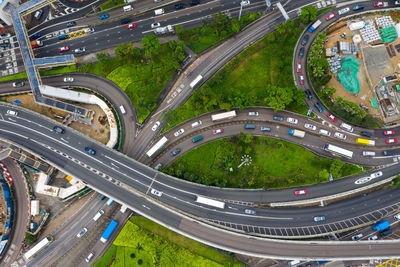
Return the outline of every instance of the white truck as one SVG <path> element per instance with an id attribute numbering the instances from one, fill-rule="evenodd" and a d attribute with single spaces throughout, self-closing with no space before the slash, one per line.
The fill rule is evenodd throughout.
<path id="1" fill-rule="evenodd" d="M 295 136 L 300 138 L 304 138 L 305 134 L 305 132 L 303 131 L 298 130 L 294 129 L 290 129 L 288 133 L 289 133 L 289 135 Z"/>
<path id="2" fill-rule="evenodd" d="M 171 34 L 175 33 L 175 31 L 172 25 L 168 25 L 165 27 L 159 27 L 154 30 L 154 32 L 156 35 Z"/>

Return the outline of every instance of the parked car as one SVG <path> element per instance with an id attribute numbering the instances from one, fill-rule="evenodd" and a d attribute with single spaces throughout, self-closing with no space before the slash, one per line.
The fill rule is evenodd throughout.
<path id="1" fill-rule="evenodd" d="M 86 234 L 87 230 L 87 228 L 83 228 L 77 235 L 78 238 L 80 238 L 84 235 Z"/>
<path id="2" fill-rule="evenodd" d="M 100 20 L 104 20 L 110 17 L 109 16 L 108 14 L 104 14 L 99 17 Z"/>
<path id="3" fill-rule="evenodd" d="M 363 236 L 363 234 L 361 233 L 358 234 L 353 236 L 350 238 L 354 241 L 356 241 L 362 238 Z"/>
<path id="4" fill-rule="evenodd" d="M 170 153 L 171 156 L 175 156 L 181 152 L 181 149 L 179 148 L 177 148 L 171 152 Z"/>
<path id="5" fill-rule="evenodd" d="M 19 82 L 15 82 L 11 85 L 14 87 L 20 87 L 24 86 L 24 82 L 22 81 L 17 81 Z"/>
<path id="6" fill-rule="evenodd" d="M 370 241 L 379 239 L 378 238 L 378 236 L 376 235 L 375 235 L 368 237 L 369 242 Z"/>
<path id="7" fill-rule="evenodd" d="M 160 121 L 156 121 L 152 128 L 152 131 L 156 131 L 157 129 L 160 125 Z"/>
<path id="8" fill-rule="evenodd" d="M 222 128 L 220 129 L 213 130 L 213 134 L 218 134 L 223 133 L 223 129 Z"/>
<path id="9" fill-rule="evenodd" d="M 174 133 L 175 138 L 176 137 L 184 133 L 184 129 L 183 128 Z"/>
<path id="10" fill-rule="evenodd" d="M 337 120 L 337 119 L 334 115 L 333 116 L 330 112 L 327 116 L 331 121 L 336 122 Z"/>
<path id="11" fill-rule="evenodd" d="M 35 40 L 39 38 L 40 36 L 41 38 L 41 34 L 40 33 L 36 33 L 32 35 L 31 38 L 33 40 Z"/>
<path id="12" fill-rule="evenodd" d="M 295 193 L 297 195 L 306 195 L 307 194 L 307 190 L 303 189 L 305 190 L 296 190 Z"/>
<path id="13" fill-rule="evenodd" d="M 394 215 L 394 219 L 396 220 L 400 220 L 400 213 L 396 215 Z"/>

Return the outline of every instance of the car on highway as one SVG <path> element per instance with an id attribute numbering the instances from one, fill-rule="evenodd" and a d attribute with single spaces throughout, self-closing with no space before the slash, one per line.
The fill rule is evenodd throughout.
<path id="1" fill-rule="evenodd" d="M 171 157 L 172 156 L 175 156 L 181 152 L 181 149 L 180 148 L 176 148 L 176 149 L 170 152 Z"/>
<path id="2" fill-rule="evenodd" d="M 387 136 L 388 135 L 395 135 L 396 132 L 393 130 L 387 130 L 389 131 L 384 131 L 383 134 Z"/>
<path id="3" fill-rule="evenodd" d="M 325 221 L 326 217 L 325 219 L 325 216 L 316 216 L 313 218 L 315 222 Z"/>
<path id="4" fill-rule="evenodd" d="M 279 116 L 273 116 L 273 120 L 279 121 L 283 121 L 283 117 Z"/>
<path id="5" fill-rule="evenodd" d="M 334 137 L 339 138 L 337 139 L 345 140 L 347 138 L 345 134 L 337 132 L 335 132 Z"/>
<path id="6" fill-rule="evenodd" d="M 15 82 L 11 85 L 14 87 L 20 87 L 24 86 L 24 82 L 22 81 L 17 81 L 19 82 Z"/>
<path id="7" fill-rule="evenodd" d="M 379 239 L 378 238 L 378 236 L 376 235 L 375 235 L 368 237 L 369 242 L 370 241 Z"/>
<path id="8" fill-rule="evenodd" d="M 354 241 L 356 241 L 362 238 L 363 236 L 363 234 L 361 233 L 358 234 L 353 236 L 350 238 Z"/>
<path id="9" fill-rule="evenodd" d="M 260 129 L 261 131 L 265 131 L 270 132 L 271 130 L 271 128 L 269 127 L 261 126 Z"/>
<path id="10" fill-rule="evenodd" d="M 153 188 L 152 190 L 151 188 L 151 192 L 150 190 L 151 194 L 156 195 L 156 196 L 161 197 L 163 193 L 159 191 L 157 191 L 157 190 Z"/>
<path id="11" fill-rule="evenodd" d="M 289 118 L 291 117 L 287 118 L 287 122 L 293 124 L 297 124 L 298 122 L 298 120 L 294 118 Z"/>
<path id="12" fill-rule="evenodd" d="M 320 103 L 316 102 L 315 104 L 314 102 L 314 107 L 317 108 L 318 111 L 322 113 L 323 111 L 323 109 Z"/>
<path id="13" fill-rule="evenodd" d="M 9 33 L 3 33 L 5 34 L 0 34 L 0 39 L 5 39 L 11 37 L 11 34 Z"/>
<path id="14" fill-rule="evenodd" d="M 383 175 L 382 171 L 377 171 L 379 172 L 372 173 L 370 176 L 372 179 L 380 177 Z"/>
<path id="15" fill-rule="evenodd" d="M 331 121 L 336 122 L 337 120 L 337 118 L 333 115 L 330 113 L 329 112 L 327 116 Z"/>
<path id="16" fill-rule="evenodd" d="M 83 228 L 77 235 L 78 238 L 80 238 L 87 233 L 87 228 Z"/>
<path id="17" fill-rule="evenodd" d="M 309 35 L 306 34 L 302 40 L 301 45 L 304 46 L 306 45 L 309 39 Z"/>
<path id="18" fill-rule="evenodd" d="M 250 5 L 250 1 L 248 0 L 242 0 L 240 4 L 242 6 L 246 6 Z"/>
<path id="19" fill-rule="evenodd" d="M 157 129 L 160 125 L 160 121 L 156 121 L 152 128 L 152 131 L 156 131 Z"/>
<path id="20" fill-rule="evenodd" d="M 306 195 L 307 194 L 307 190 L 303 189 L 305 190 L 297 190 L 295 191 L 295 195 Z"/>
<path id="21" fill-rule="evenodd" d="M 121 19 L 120 23 L 121 25 L 130 23 L 132 20 L 128 18 L 124 18 L 122 19 Z"/>
<path id="22" fill-rule="evenodd" d="M 100 20 L 104 20 L 108 18 L 109 18 L 109 14 L 104 14 L 100 16 L 99 17 Z"/>
<path id="23" fill-rule="evenodd" d="M 152 23 L 151 26 L 151 28 L 157 28 L 161 26 L 161 24 L 159 23 Z"/>
<path id="24" fill-rule="evenodd" d="M 185 5 L 184 3 L 178 3 L 180 4 L 175 4 L 174 8 L 177 10 L 182 9 L 186 6 Z"/>
<path id="25" fill-rule="evenodd" d="M 7 110 L 6 114 L 10 116 L 17 116 L 18 114 L 18 112 L 16 111 L 11 110 Z"/>
<path id="26" fill-rule="evenodd" d="M 93 149 L 87 146 L 88 147 L 84 147 L 86 148 L 84 149 L 87 153 L 91 155 L 95 155 L 96 153 L 97 152 Z"/>
<path id="27" fill-rule="evenodd" d="M 301 63 L 297 63 L 297 72 L 300 73 L 301 71 L 302 66 Z"/>
<path id="28" fill-rule="evenodd" d="M 305 50 L 303 46 L 299 51 L 299 58 L 302 58 L 304 55 Z"/>
<path id="29" fill-rule="evenodd" d="M 366 131 L 362 131 L 361 130 L 360 135 L 367 137 L 371 137 L 372 135 L 372 133 Z"/>
<path id="30" fill-rule="evenodd" d="M 84 30 L 84 33 L 91 33 L 95 32 L 94 28 L 88 28 Z"/>
<path id="31" fill-rule="evenodd" d="M 74 80 L 74 78 L 72 77 L 66 77 L 62 80 L 65 82 L 73 82 Z"/>
<path id="32" fill-rule="evenodd" d="M 342 15 L 347 13 L 350 12 L 350 8 L 348 7 L 341 9 L 338 11 L 338 15 Z"/>
<path id="33" fill-rule="evenodd" d="M 314 125 L 310 124 L 306 123 L 305 125 L 304 123 L 304 127 L 310 130 L 314 131 L 318 128 Z"/>
<path id="34" fill-rule="evenodd" d="M 126 29 L 131 29 L 136 27 L 138 25 L 135 23 L 131 23 L 126 26 L 128 28 Z"/>
<path id="35" fill-rule="evenodd" d="M 394 5 L 395 4 L 396 5 L 400 5 L 400 1 L 395 1 Z"/>
<path id="36" fill-rule="evenodd" d="M 385 5 L 385 3 L 383 2 L 375 2 L 374 5 L 374 7 L 384 7 Z"/>
<path id="37" fill-rule="evenodd" d="M 183 128 L 174 133 L 174 136 L 177 137 L 182 134 L 184 133 L 184 129 Z"/>
<path id="38" fill-rule="evenodd" d="M 92 258 L 93 258 L 94 254 L 92 252 L 86 257 L 85 261 L 89 263 Z"/>
<path id="39" fill-rule="evenodd" d="M 394 215 L 394 219 L 396 220 L 400 220 L 400 213 L 396 215 Z"/>
<path id="40" fill-rule="evenodd" d="M 311 92 L 308 88 L 306 91 L 305 89 L 305 92 L 307 96 L 307 98 L 311 100 L 313 97 Z"/>
<path id="41" fill-rule="evenodd" d="M 69 46 L 67 46 L 59 48 L 59 52 L 64 52 L 69 50 Z"/>
<path id="42" fill-rule="evenodd" d="M 75 21 L 71 21 L 66 24 L 67 27 L 71 27 L 76 25 L 76 22 Z"/>
<path id="43" fill-rule="evenodd" d="M 213 134 L 218 134 L 223 133 L 224 130 L 221 128 L 219 129 L 217 129 L 213 130 Z"/>
<path id="44" fill-rule="evenodd" d="M 65 132 L 64 129 L 58 126 L 54 126 L 53 129 L 53 131 L 59 134 L 63 134 Z"/>
<path id="45" fill-rule="evenodd" d="M 251 215 L 255 215 L 256 213 L 256 211 L 251 209 L 245 209 L 244 213 L 245 212 L 247 214 Z"/>
<path id="46" fill-rule="evenodd" d="M 304 76 L 301 74 L 299 74 L 299 79 L 301 84 L 304 84 Z"/>
<path id="47" fill-rule="evenodd" d="M 397 143 L 398 142 L 397 138 L 389 138 L 391 139 L 386 139 L 386 143 L 389 144 Z"/>
<path id="48" fill-rule="evenodd" d="M 332 18 L 336 17 L 336 14 L 334 13 L 331 14 L 326 17 L 327 22 L 328 21 L 332 19 Z"/>
<path id="49" fill-rule="evenodd" d="M 35 40 L 39 38 L 40 36 L 41 38 L 41 34 L 40 33 L 36 33 L 32 35 L 31 38 L 33 40 Z"/>
<path id="50" fill-rule="evenodd" d="M 200 0 L 191 0 L 190 3 L 191 6 L 198 5 L 196 4 L 200 4 Z"/>
<path id="51" fill-rule="evenodd" d="M 85 47 L 80 47 L 82 48 L 78 48 L 74 50 L 74 53 L 79 54 L 84 53 L 86 51 Z"/>
<path id="52" fill-rule="evenodd" d="M 259 116 L 259 113 L 257 112 L 249 112 L 248 115 L 251 116 Z"/>
<path id="53" fill-rule="evenodd" d="M 356 11 L 364 9 L 364 5 L 360 4 L 358 5 L 357 5 L 353 7 L 353 11 Z"/>

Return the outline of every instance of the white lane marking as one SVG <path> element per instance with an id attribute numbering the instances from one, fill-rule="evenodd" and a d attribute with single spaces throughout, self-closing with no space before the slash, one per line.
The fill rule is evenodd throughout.
<path id="1" fill-rule="evenodd" d="M 11 131 L 5 130 L 0 128 L 0 131 L 2 131 L 14 134 L 23 138 L 28 139 L 29 139 L 29 138 L 25 136 Z"/>
<path id="2" fill-rule="evenodd" d="M 111 162 L 111 165 L 115 166 L 113 167 L 120 168 L 118 166 Z"/>
<path id="3" fill-rule="evenodd" d="M 68 141 L 63 138 L 59 138 L 62 140 L 67 143 L 70 143 Z"/>
<path id="4" fill-rule="evenodd" d="M 17 121 L 13 119 L 9 117 L 8 116 L 8 120 L 15 122 Z"/>
<path id="5" fill-rule="evenodd" d="M 145 208 L 149 210 L 151 209 L 145 205 L 143 205 L 141 206 Z"/>

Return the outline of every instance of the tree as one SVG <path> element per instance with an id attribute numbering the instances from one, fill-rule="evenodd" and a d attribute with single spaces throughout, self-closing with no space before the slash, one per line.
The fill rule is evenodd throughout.
<path id="1" fill-rule="evenodd" d="M 146 58 L 150 58 L 152 54 L 158 52 L 158 51 L 160 47 L 160 42 L 158 38 L 154 35 L 146 35 L 146 36 L 142 38 L 142 44 Z"/>
<path id="2" fill-rule="evenodd" d="M 104 63 L 108 60 L 110 55 L 107 53 L 98 53 L 97 55 L 96 53 L 96 58 L 99 62 Z"/>
<path id="3" fill-rule="evenodd" d="M 320 179 L 325 180 L 327 180 L 329 177 L 329 172 L 326 170 L 328 169 L 324 169 L 320 171 L 319 174 Z"/>
<path id="4" fill-rule="evenodd" d="M 252 135 L 248 134 L 247 134 L 244 140 L 244 143 L 249 144 L 253 142 L 254 137 Z"/>
<path id="5" fill-rule="evenodd" d="M 287 105 L 289 105 L 293 100 L 293 89 L 291 88 L 286 88 L 280 87 L 273 85 L 268 85 L 266 89 L 266 93 L 267 95 L 264 100 L 267 104 L 267 105 L 271 107 L 276 111 L 285 109 Z"/>
<path id="6" fill-rule="evenodd" d="M 236 18 L 232 20 L 231 29 L 233 33 L 238 33 L 240 30 L 241 26 L 240 25 L 240 21 L 239 23 L 238 18 L 237 20 Z"/>
<path id="7" fill-rule="evenodd" d="M 308 24 L 312 21 L 316 20 L 317 16 L 317 11 L 316 7 L 312 5 L 308 5 L 308 6 L 302 8 L 301 10 L 300 19 L 304 24 Z"/>
<path id="8" fill-rule="evenodd" d="M 138 59 L 142 57 L 142 50 L 140 48 L 136 47 L 135 46 L 132 50 L 132 57 L 136 59 Z"/>
<path id="9" fill-rule="evenodd" d="M 341 159 L 336 158 L 332 163 L 330 167 L 330 172 L 334 178 L 336 178 L 340 177 L 342 169 L 344 165 L 344 164 L 341 160 Z"/>
<path id="10" fill-rule="evenodd" d="M 128 48 L 132 45 L 128 44 L 122 44 L 118 46 L 117 47 L 115 50 L 116 57 L 120 59 L 124 59 L 126 58 L 128 53 Z"/>

